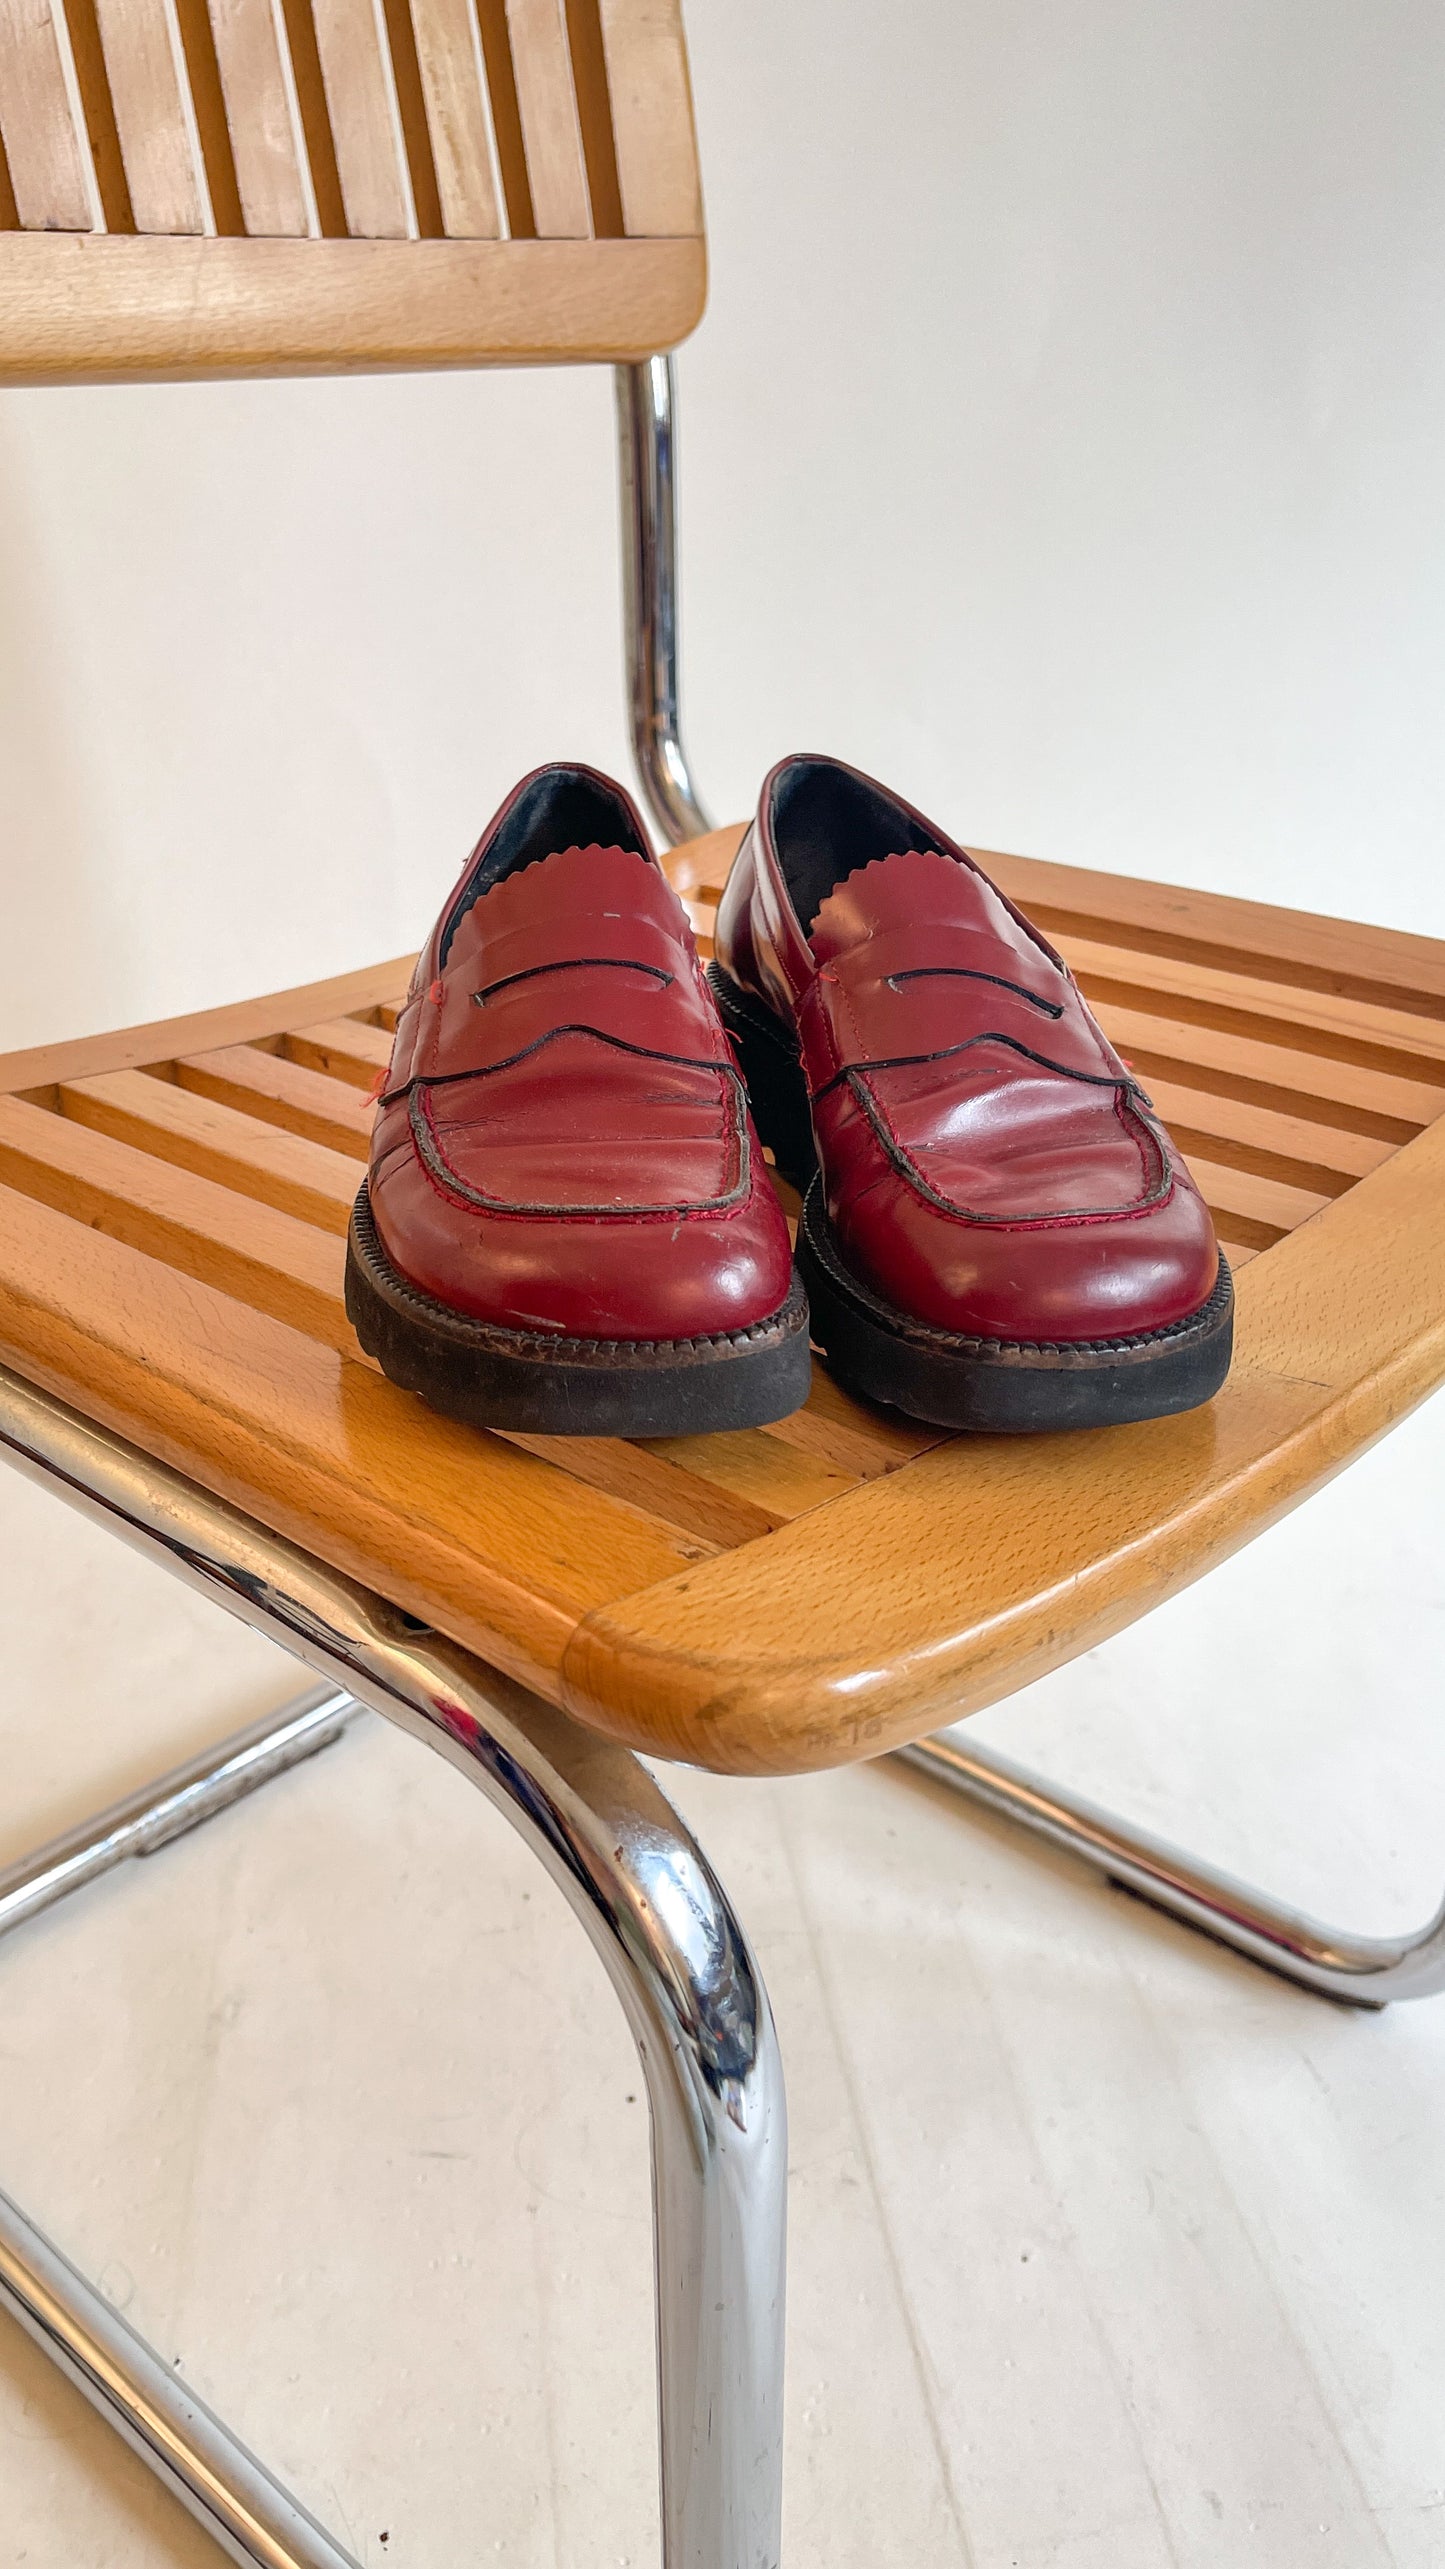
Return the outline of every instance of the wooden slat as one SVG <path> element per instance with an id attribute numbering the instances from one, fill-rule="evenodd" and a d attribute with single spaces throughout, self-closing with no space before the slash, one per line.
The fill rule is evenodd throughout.
<path id="1" fill-rule="evenodd" d="M 343 1239 L 85 1125 L 13 1099 L 0 1098 L 0 1181 L 364 1363 L 343 1305 Z M 773 1520 L 752 1504 L 689 1474 L 661 1456 L 616 1440 L 516 1437 L 507 1440 L 712 1548 L 745 1541 L 769 1530 Z"/>
<path id="2" fill-rule="evenodd" d="M 250 1046 L 234 1046 L 178 1059 L 173 1067 L 176 1084 L 363 1161 L 367 1158 L 373 1115 L 369 1101 L 347 1085 Z"/>
<path id="3" fill-rule="evenodd" d="M 19 229 L 19 216 L 4 141 L 3 126 L 0 126 L 0 230 Z"/>
<path id="4" fill-rule="evenodd" d="M 229 1188 L 233 1193 L 265 1203 L 331 1234 L 345 1233 L 359 1181 L 355 1159 L 163 1080 L 130 1070 L 103 1074 L 63 1085 L 58 1093 L 59 1110 L 72 1119 Z"/>
<path id="5" fill-rule="evenodd" d="M 379 1071 L 386 1069 L 390 1058 L 393 1037 L 381 1028 L 358 1024 L 354 1019 L 337 1018 L 289 1031 L 278 1045 L 288 1060 L 369 1092 Z"/>
<path id="6" fill-rule="evenodd" d="M 199 235 L 205 232 L 205 204 L 164 0 L 96 0 L 96 11 L 136 230 L 142 234 Z"/>
<path id="7" fill-rule="evenodd" d="M 762 1431 L 749 1431 L 649 1440 L 647 1450 L 668 1459 L 689 1472 L 749 1500 L 776 1526 L 855 1487 L 857 1478 L 804 1451 L 786 1445 Z"/>
<path id="8" fill-rule="evenodd" d="M 500 222 L 484 96 L 484 75 L 478 30 L 469 0 L 411 0 L 416 46 L 444 228 L 451 237 L 497 238 Z"/>
<path id="9" fill-rule="evenodd" d="M 871 1756 L 1005 1696 L 1102 1640 L 1202 1574 L 1326 1479 L 1445 1378 L 1445 1122 L 1397 1154 L 1240 1275 L 1235 1368 L 1212 1404 L 1177 1418 L 1071 1436 L 959 1438 L 753 1545 L 587 1617 L 565 1654 L 564 1697 L 577 1716 L 634 1745 L 730 1772 L 784 1772 Z"/>
<path id="10" fill-rule="evenodd" d="M 565 0 L 506 0 L 506 13 L 535 227 L 540 238 L 586 238 L 592 230 L 581 132 L 567 34 Z"/>
<path id="11" fill-rule="evenodd" d="M 852 1479 L 871 1478 L 900 1467 L 941 1440 L 944 1430 L 905 1419 L 901 1414 L 871 1410 L 845 1393 L 816 1362 L 809 1397 L 803 1408 L 761 1432 L 772 1438 L 795 1446 Z"/>
<path id="12" fill-rule="evenodd" d="M 1163 997 L 1169 1016 L 1311 1053 L 1427 1080 L 1445 1075 L 1445 1024 L 1406 1011 L 1268 981 L 1243 973 L 1224 973 L 1170 957 L 1136 954 L 1089 939 L 1070 939 L 1066 956 L 1092 1005 L 1157 1006 Z"/>
<path id="13" fill-rule="evenodd" d="M 304 238 L 309 230 L 309 214 L 298 140 L 281 54 L 277 19 L 270 0 L 210 0 L 210 10 L 245 231 L 254 236 Z"/>
<path id="14" fill-rule="evenodd" d="M 706 261 L 701 241 L 447 241 L 113 240 L 20 232 L 0 235 L 0 304 L 6 311 L 0 382 L 334 372 L 497 363 L 632 362 L 676 344 L 697 323 L 706 296 Z"/>
<path id="15" fill-rule="evenodd" d="M 11 1190 L 0 1191 L 0 1358 L 349 1575 L 359 1578 L 535 1689 L 556 1698 L 561 1654 L 580 1613 L 693 1565 L 706 1549 L 513 1446 L 442 1419 L 369 1368 L 167 1266 Z"/>
<path id="16" fill-rule="evenodd" d="M 0 1097 L 0 1182 L 281 1320 L 330 1346 L 356 1352 L 341 1301 L 343 1242 L 316 1227 L 68 1118 Z"/>
<path id="17" fill-rule="evenodd" d="M 507 230 L 513 240 L 536 238 L 537 228 L 531 194 L 505 0 L 475 0 L 497 159 L 506 208 Z"/>
<path id="18" fill-rule="evenodd" d="M 1206 1088 L 1156 1081 L 1150 1087 L 1151 1102 L 1181 1148 L 1315 1193 L 1337 1195 L 1389 1155 L 1393 1143 L 1214 1095 Z"/>
<path id="19" fill-rule="evenodd" d="M 409 195 L 401 164 L 390 89 L 376 13 L 369 0 L 312 0 L 313 18 L 348 232 L 356 239 L 406 239 L 410 228 Z"/>
<path id="20" fill-rule="evenodd" d="M 1105 1006 L 1098 1011 L 1100 1021 L 1123 1057 L 1146 1084 L 1161 1079 L 1189 1080 L 1279 1111 L 1399 1142 L 1407 1140 L 1445 1108 L 1445 1082 L 1437 1086 L 1239 1036 L 1169 1018 L 1162 1000 L 1159 1015 Z"/>
<path id="21" fill-rule="evenodd" d="M 1445 944 L 1435 939 L 1132 878 L 970 848 L 991 876 L 1050 937 L 1063 946 L 1075 939 L 1108 941 L 1227 972 L 1236 972 L 1445 1019 Z"/>
<path id="22" fill-rule="evenodd" d="M 441 237 L 445 231 L 437 175 L 428 126 L 426 104 L 409 0 L 381 0 L 402 142 L 417 234 L 422 238 Z"/>
<path id="23" fill-rule="evenodd" d="M 0 0 L 0 112 L 10 184 L 20 225 L 28 229 L 90 232 L 93 218 L 84 161 L 66 88 L 55 17 L 48 0 Z"/>
<path id="24" fill-rule="evenodd" d="M 700 897 L 705 890 L 714 902 L 720 894 L 749 823 L 730 823 L 664 852 L 661 862 L 670 882 L 683 898 Z"/>
<path id="25" fill-rule="evenodd" d="M 1314 1217 L 1333 1199 L 1327 1196 L 1308 1192 L 1247 1171 L 1210 1162 L 1207 1158 L 1189 1154 L 1185 1161 L 1210 1211 L 1231 1236 L 1263 1250 Z"/>
<path id="26" fill-rule="evenodd" d="M 225 1006 L 92 1036 L 0 1054 L 0 1093 L 25 1092 L 101 1073 L 163 1062 L 210 1045 L 242 1044 L 275 1034 L 288 1026 L 366 1009 L 407 989 L 415 958 L 407 956 L 361 970 Z"/>
<path id="27" fill-rule="evenodd" d="M 201 156 L 205 186 L 216 233 L 233 237 L 247 231 L 220 73 L 216 40 L 207 0 L 174 0 L 176 19 Z"/>
<path id="28" fill-rule="evenodd" d="M 702 234 L 702 208 L 690 85 L 679 0 L 599 0 L 622 204 L 626 232 L 635 238 Z"/>
<path id="29" fill-rule="evenodd" d="M 546 1437 L 505 1431 L 506 1439 L 587 1483 L 629 1503 L 706 1544 L 709 1550 L 729 1548 L 771 1532 L 775 1519 L 744 1497 L 691 1473 L 650 1446 L 631 1444 L 619 1439 Z"/>
<path id="30" fill-rule="evenodd" d="M 616 147 L 598 0 L 566 0 L 566 19 L 593 230 L 598 237 L 621 237 L 625 232 Z"/>
<path id="31" fill-rule="evenodd" d="M 1122 876 L 972 847 L 968 850 L 1019 906 L 1065 950 L 1093 943 L 1192 964 L 1230 977 L 1237 975 L 1426 1018 L 1445 1019 L 1445 941 Z M 736 822 L 669 852 L 664 861 L 670 879 L 685 897 L 717 899 L 747 826 Z"/>
<path id="32" fill-rule="evenodd" d="M 112 234 L 133 234 L 137 228 L 122 154 L 114 104 L 94 0 L 65 0 L 65 16 L 82 115 L 105 230 Z"/>
<path id="33" fill-rule="evenodd" d="M 344 237 L 348 227 L 312 0 L 279 0 L 294 83 L 301 129 L 303 157 L 315 201 L 316 225 L 323 239 Z"/>

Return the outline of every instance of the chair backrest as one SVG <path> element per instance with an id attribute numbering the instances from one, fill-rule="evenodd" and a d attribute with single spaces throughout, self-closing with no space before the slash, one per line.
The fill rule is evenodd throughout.
<path id="1" fill-rule="evenodd" d="M 0 0 L 0 379 L 15 381 L 326 371 L 379 367 L 639 358 L 674 345 L 699 318 L 706 290 L 701 205 L 680 0 Z"/>

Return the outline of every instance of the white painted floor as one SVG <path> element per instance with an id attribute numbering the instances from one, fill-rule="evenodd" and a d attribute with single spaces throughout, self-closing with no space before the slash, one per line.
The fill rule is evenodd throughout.
<path id="1" fill-rule="evenodd" d="M 673 1777 L 760 1948 L 789 2060 L 794 2138 L 786 2569 L 1378 2569 L 1440 2569 L 1445 2536 L 1445 2000 L 1366 2017 L 1310 2000 L 1044 1859 L 893 1766 L 771 1786 Z M 645 2111 L 618 2011 L 572 1920 L 504 1828 L 448 1770 L 377 1724 L 199 1835 L 32 1926 L 0 1955 L 0 2179 L 373 2569 L 618 2569 L 655 2560 Z M 1387 1927 L 1426 1913 L 1445 1879 L 1445 1740 L 1439 1719 L 1445 1411 L 1437 1404 L 1242 1560 L 1135 1632 L 987 1720 L 988 1732 L 1351 1924 Z M 0 1475 L 0 1618 L 8 1640 L 0 1721 L 0 1861 L 292 1689 L 284 1662 L 12 1476 Z M 9 2324 L 0 2322 L 0 2562 L 54 2569 L 205 2569 L 218 2556 Z"/>

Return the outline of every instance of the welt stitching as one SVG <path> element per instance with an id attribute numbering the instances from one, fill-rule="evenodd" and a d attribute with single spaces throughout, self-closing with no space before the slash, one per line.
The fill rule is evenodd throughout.
<path id="1" fill-rule="evenodd" d="M 1131 1205 L 1114 1208 L 1072 1208 L 1045 1215 L 991 1215 L 955 1204 L 934 1188 L 887 1120 L 882 1109 L 869 1090 L 866 1073 L 851 1067 L 846 1077 L 891 1162 L 931 1207 L 960 1224 L 1001 1229 L 1035 1231 L 1078 1227 L 1140 1219 L 1167 1200 L 1173 1186 L 1172 1172 L 1162 1154 L 1162 1180 Z"/>
<path id="2" fill-rule="evenodd" d="M 446 1202 L 502 1220 L 596 1221 L 629 1224 L 731 1217 L 745 1208 L 755 1190 L 746 1112 L 738 1085 L 729 1085 L 724 1092 L 732 1102 L 732 1118 L 726 1138 L 731 1173 L 730 1184 L 711 1199 L 663 1206 L 558 1205 L 542 1202 L 517 1204 L 490 1197 L 473 1188 L 452 1168 L 432 1118 L 426 1090 L 434 1083 L 418 1083 L 411 1093 L 409 1117 L 417 1158 L 436 1190 Z"/>

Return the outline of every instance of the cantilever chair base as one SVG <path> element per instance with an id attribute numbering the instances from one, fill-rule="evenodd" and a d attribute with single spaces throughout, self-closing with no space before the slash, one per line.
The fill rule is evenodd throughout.
<path id="1" fill-rule="evenodd" d="M 910 1745 L 897 1754 L 977 1804 L 1087 1864 L 1124 1890 L 1312 1992 L 1360 2007 L 1379 2010 L 1394 2000 L 1429 1997 L 1445 1989 L 1445 1900 L 1425 1928 L 1399 1937 L 1373 1938 L 1335 1930 L 1092 1803 L 954 1730 Z"/>
<path id="2" fill-rule="evenodd" d="M 0 1371 L 0 1448 L 9 1460 L 321 1673 L 326 1685 L 0 1876 L 0 1934 L 130 1855 L 148 1854 L 336 1738 L 365 1703 L 438 1751 L 503 1811 L 567 1896 L 611 1978 L 639 2052 L 652 2123 L 664 2569 L 778 2569 L 780 2507 L 787 2118 L 781 2067 L 767 1996 L 743 1934 L 703 1854 L 644 1766 L 364 1592 L 35 1388 Z M 0 2196 L 0 2304 L 10 2310 L 236 2562 L 262 2569 L 355 2569 L 354 2563 L 10 2202 Z"/>

